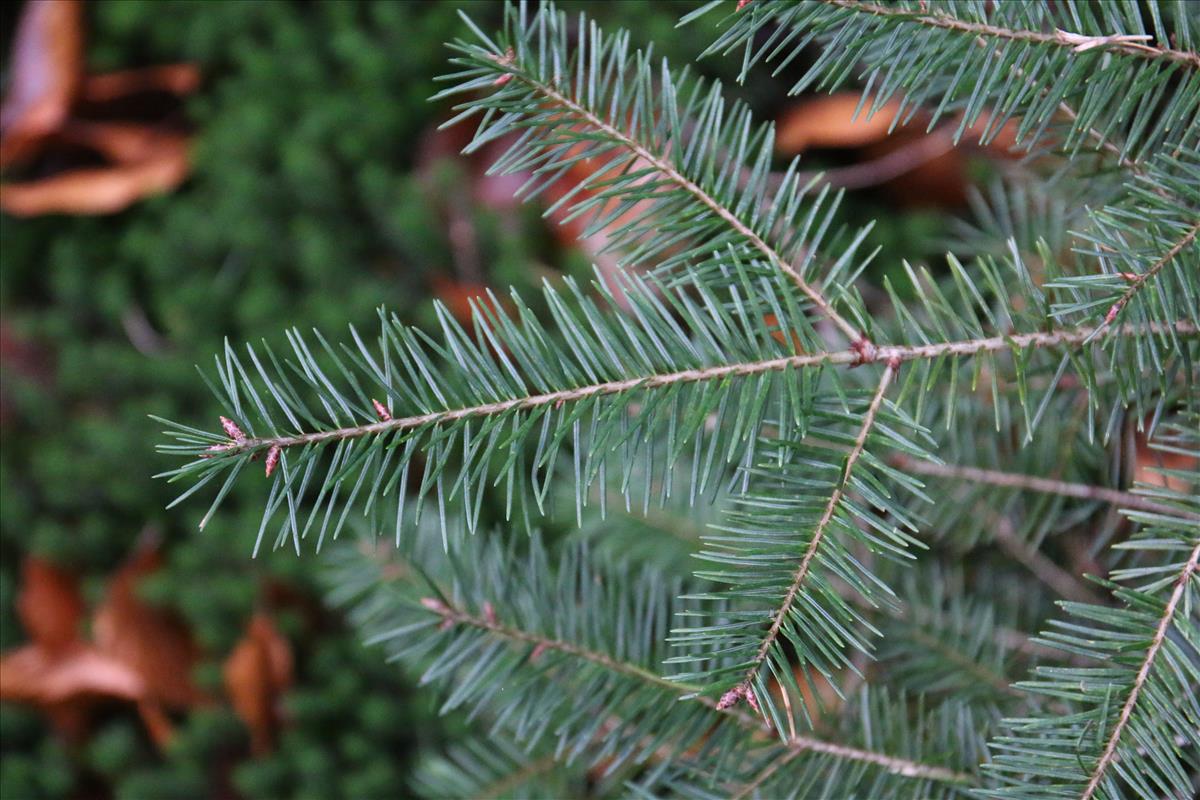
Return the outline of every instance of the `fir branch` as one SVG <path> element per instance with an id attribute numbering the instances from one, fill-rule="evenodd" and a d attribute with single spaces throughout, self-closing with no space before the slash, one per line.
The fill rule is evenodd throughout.
<path id="1" fill-rule="evenodd" d="M 1005 488 L 1012 488 L 1101 502 L 1120 507 L 1155 512 L 1179 513 L 1175 509 L 1171 509 L 1144 496 L 1128 491 L 1107 487 L 1063 481 L 1039 476 L 985 469 L 971 466 L 921 461 L 901 454 L 893 457 L 892 461 L 901 468 L 919 474 Z"/>
<path id="2" fill-rule="evenodd" d="M 525 396 L 502 401 L 328 430 L 272 437 L 247 437 L 241 440 L 229 440 L 219 455 L 265 450 L 275 446 L 285 448 L 379 435 L 399 430 L 428 427 L 466 419 L 479 418 L 579 401 L 588 398 L 690 383 L 716 382 L 733 377 L 743 377 L 791 369 L 813 368 L 829 365 L 853 366 L 878 362 L 930 360 L 948 356 L 968 356 L 989 352 L 1002 352 L 1013 348 L 1024 349 L 1079 345 L 1095 337 L 1104 328 L 1083 326 L 1077 328 L 952 341 L 923 345 L 879 345 L 866 352 L 854 348 L 824 353 L 799 355 L 674 372 L 588 385 L 560 391 Z M 1133 323 L 1117 327 L 1110 332 L 1113 336 L 1160 334 L 1170 331 L 1182 336 L 1196 336 L 1200 329 L 1188 320 L 1170 325 L 1155 323 Z"/>
<path id="3" fill-rule="evenodd" d="M 836 312 L 829 301 L 800 275 L 777 250 L 765 241 L 732 211 L 699 185 L 677 170 L 665 156 L 652 151 L 618 128 L 602 119 L 549 84 L 542 83 L 522 73 L 517 73 L 518 79 L 546 98 L 626 148 L 684 191 L 725 222 L 775 267 L 788 275 L 821 313 L 837 326 L 852 343 L 860 341 L 863 337 L 862 332 Z"/>
<path id="4" fill-rule="evenodd" d="M 1060 29 L 1051 34 L 1038 31 L 1015 29 L 964 20 L 941 12 L 917 13 L 902 7 L 888 7 L 859 0 L 819 0 L 824 3 L 857 12 L 955 31 L 969 35 L 1013 41 L 1061 46 L 1077 53 L 1101 48 L 1108 52 L 1153 60 L 1165 60 L 1180 63 L 1192 69 L 1200 69 L 1200 53 L 1142 44 L 1140 40 L 1152 38 L 1147 35 L 1112 34 L 1108 35 L 1086 35 L 1068 32 Z"/>
<path id="5" fill-rule="evenodd" d="M 845 493 L 855 466 L 864 449 L 868 437 L 874 424 L 886 391 L 899 368 L 899 360 L 894 359 L 888 362 L 862 419 L 862 423 L 845 463 L 840 480 L 831 495 L 815 527 L 809 544 L 796 571 L 791 584 L 774 614 L 772 620 L 747 673 L 740 686 L 742 696 L 748 696 L 754 681 L 779 635 L 795 601 L 803 586 L 822 543 L 826 529 Z"/>
<path id="6" fill-rule="evenodd" d="M 1200 541 L 1197 542 L 1176 581 L 1174 588 L 1165 605 L 1162 614 L 1122 708 L 1106 742 L 1104 749 L 1091 773 L 1089 780 L 1079 800 L 1090 800 L 1095 794 L 1108 769 L 1115 759 L 1120 741 L 1164 642 L 1186 588 L 1200 564 Z"/>
<path id="7" fill-rule="evenodd" d="M 349 588 L 337 579 L 338 604 L 352 599 L 359 604 L 355 616 L 372 620 L 370 624 L 362 623 L 371 643 L 395 640 L 400 635 L 436 629 L 442 636 L 452 638 L 465 627 L 519 647 L 520 662 L 544 673 L 540 660 L 549 653 L 556 653 L 655 692 L 663 692 L 677 703 L 700 706 L 713 714 L 713 724 L 691 730 L 700 737 L 720 720 L 727 720 L 751 736 L 741 744 L 765 745 L 772 730 L 763 720 L 713 700 L 700 685 L 668 679 L 616 653 L 637 650 L 638 645 L 614 641 L 608 651 L 537 631 L 533 626 L 504 622 L 501 618 L 530 618 L 539 606 L 565 613 L 564 595 L 578 601 L 578 619 L 564 627 L 580 636 L 626 631 L 631 638 L 651 632 L 632 619 L 614 627 L 608 617 L 601 624 L 596 617 L 608 610 L 604 595 L 577 598 L 572 582 L 561 583 L 563 575 L 585 587 L 593 585 L 626 608 L 634 605 L 648 610 L 668 601 L 662 582 L 648 570 L 637 583 L 630 583 L 622 566 L 598 571 L 578 547 L 567 549 L 557 570 L 550 567 L 540 541 L 535 535 L 528 556 L 520 557 L 481 537 L 465 538 L 463 528 L 455 528 L 459 549 L 475 549 L 470 557 L 452 564 L 431 564 L 433 555 L 380 560 L 373 550 L 355 551 L 345 547 L 340 569 L 355 582 Z M 791 736 L 781 744 L 793 756 L 815 754 L 857 764 L 876 766 L 896 776 L 954 784 L 973 784 L 973 775 L 870 749 L 846 745 L 810 736 Z M 398 578 L 392 568 L 410 562 L 438 594 L 412 603 L 415 621 L 378 618 L 378 611 L 392 613 L 401 607 L 395 595 L 384 595 L 384 588 L 409 593 L 417 590 Z M 542 566 L 540 574 L 530 574 L 519 599 L 494 595 L 497 603 L 477 599 L 502 590 L 500 582 L 519 558 L 528 566 Z M 453 597 L 450 582 L 473 595 L 480 610 L 473 612 Z M 437 566 L 452 570 L 453 579 L 437 581 L 432 575 Z M 555 616 L 550 623 L 559 628 L 560 617 Z M 439 621 L 421 623 L 423 617 Z"/>
<path id="8" fill-rule="evenodd" d="M 1079 578 L 1061 567 L 1039 550 L 1023 540 L 1013 531 L 1011 523 L 1005 517 L 997 516 L 992 521 L 992 529 L 994 541 L 1003 551 L 1027 568 L 1039 580 L 1051 589 L 1060 597 L 1080 602 L 1099 604 L 1100 600 Z"/>
<path id="9" fill-rule="evenodd" d="M 1200 231 L 1200 220 L 1197 220 L 1178 241 L 1174 243 L 1168 251 L 1148 269 L 1144 272 L 1136 275 L 1129 280 L 1130 286 L 1121 297 L 1110 307 L 1104 319 L 1104 325 L 1111 324 L 1130 300 L 1144 287 L 1147 282 L 1157 274 L 1178 255 L 1195 242 L 1197 235 Z"/>
<path id="10" fill-rule="evenodd" d="M 555 651 L 596 665 L 611 672 L 632 678 L 645 685 L 668 690 L 685 702 L 695 702 L 737 723 L 748 731 L 757 735 L 769 734 L 770 728 L 763 721 L 732 707 L 723 707 L 711 697 L 704 694 L 702 686 L 666 679 L 646 669 L 598 651 L 503 624 L 486 616 L 476 615 L 431 598 L 422 604 L 446 623 L 466 625 L 510 641 L 533 646 L 535 652 Z M 896 775 L 959 784 L 973 783 L 973 776 L 939 766 L 921 763 L 883 753 L 847 746 L 813 737 L 794 735 L 785 740 L 789 760 L 806 753 L 817 753 L 848 761 L 874 765 Z"/>

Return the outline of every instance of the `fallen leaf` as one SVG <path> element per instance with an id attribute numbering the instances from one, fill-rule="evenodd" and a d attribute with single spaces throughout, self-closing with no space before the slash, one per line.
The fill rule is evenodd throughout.
<path id="1" fill-rule="evenodd" d="M 279 699 L 291 685 L 293 665 L 290 645 L 278 631 L 269 616 L 257 612 L 251 620 L 243 637 L 225 662 L 223 672 L 226 689 L 234 709 L 250 731 L 252 753 L 263 756 L 272 749 L 276 732 L 280 723 Z"/>
<path id="2" fill-rule="evenodd" d="M 93 639 L 99 649 L 127 666 L 140 676 L 146 687 L 144 700 L 161 703 L 168 708 L 186 708 L 204 700 L 192 682 L 191 672 L 199 653 L 187 630 L 175 615 L 147 604 L 137 594 L 138 584 L 161 567 L 161 555 L 153 544 L 143 544 L 112 579 L 105 598 L 95 612 L 93 620 Z"/>
<path id="3" fill-rule="evenodd" d="M 52 653 L 68 648 L 79 641 L 79 625 L 85 613 L 84 604 L 75 579 L 48 562 L 34 556 L 28 556 L 22 564 L 22 586 L 16 601 L 17 614 L 30 638 L 38 646 Z"/>
<path id="4" fill-rule="evenodd" d="M 1136 437 L 1135 448 L 1134 482 L 1167 488 L 1173 491 L 1184 493 L 1194 491 L 1200 471 L 1200 461 L 1193 457 L 1180 453 L 1155 449 L 1150 446 L 1143 433 L 1139 432 Z M 1163 475 L 1164 469 L 1187 473 L 1193 476 L 1192 480 L 1176 475 Z"/>
<path id="5" fill-rule="evenodd" d="M 8 90 L 0 107 L 0 167 L 5 167 L 29 156 L 45 138 L 57 131 L 66 120 L 83 77 L 83 40 L 81 3 L 76 0 L 28 0 L 14 34 L 10 60 L 10 76 Z"/>
<path id="6" fill-rule="evenodd" d="M 862 100 L 860 92 L 841 92 L 836 94 L 812 97 L 793 104 L 777 119 L 775 146 L 777 152 L 794 155 L 802 153 L 811 148 L 853 148 L 878 142 L 888 137 L 891 125 L 900 105 L 898 101 L 889 101 L 869 117 L 870 102 L 865 103 L 860 113 L 855 114 Z"/>
<path id="7" fill-rule="evenodd" d="M 76 642 L 53 651 L 36 644 L 27 645 L 6 653 L 0 660 L 0 699 L 39 704 L 58 704 L 80 699 L 85 696 L 110 697 L 136 701 L 145 693 L 145 686 L 140 677 L 126 665 L 88 644 Z"/>
<path id="8" fill-rule="evenodd" d="M 0 168 L 20 170 L 19 179 L 0 183 L 0 209 L 19 217 L 53 214 L 97 215 L 119 212 L 141 198 L 175 189 L 189 173 L 188 137 L 163 125 L 165 108 L 178 107 L 178 101 L 163 102 L 162 93 L 179 96 L 197 89 L 200 74 L 193 64 L 174 64 L 88 76 L 84 69 L 81 5 L 75 0 L 31 0 L 25 7 L 13 44 L 13 79 L 0 111 Z M 137 106 L 136 99 L 154 101 Z M 95 166 L 97 155 L 105 164 Z"/>
<path id="9" fill-rule="evenodd" d="M 22 585 L 17 601 L 18 614 L 32 642 L 0 655 L 0 699 L 37 705 L 57 729 L 70 740 L 78 739 L 85 731 L 90 707 L 98 701 L 109 700 L 137 701 L 145 694 L 145 685 L 140 676 L 126 665 L 81 639 L 78 628 L 85 609 L 74 578 L 50 564 L 34 557 L 27 557 L 22 567 Z"/>
<path id="10" fill-rule="evenodd" d="M 94 104 L 105 104 L 143 93 L 162 92 L 183 96 L 194 92 L 200 86 L 200 73 L 196 65 L 188 63 L 178 63 L 118 71 L 85 77 L 80 92 L 80 100 Z"/>
<path id="11" fill-rule="evenodd" d="M 36 180 L 0 185 L 0 208 L 12 215 L 26 217 L 57 213 L 67 214 L 100 215 L 119 212 L 141 198 L 170 191 L 179 185 L 187 176 L 189 169 L 188 153 L 181 139 L 173 141 L 159 140 L 157 152 L 147 160 L 101 168 L 76 169 Z"/>

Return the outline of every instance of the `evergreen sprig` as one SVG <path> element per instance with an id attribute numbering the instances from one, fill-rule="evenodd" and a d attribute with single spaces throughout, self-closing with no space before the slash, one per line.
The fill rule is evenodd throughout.
<path id="1" fill-rule="evenodd" d="M 1031 692 L 1052 698 L 1067 707 L 1057 714 L 1008 720 L 1013 733 L 996 738 L 994 768 L 1002 784 L 988 796 L 1032 798 L 1072 796 L 1083 799 L 1126 797 L 1126 787 L 1138 796 L 1190 797 L 1200 763 L 1200 617 L 1200 481 L 1193 469 L 1160 469 L 1157 474 L 1178 483 L 1177 487 L 1151 485 L 1137 491 L 1154 499 L 1160 510 L 1128 512 L 1142 526 L 1136 536 L 1117 547 L 1137 560 L 1113 573 L 1106 582 L 1119 606 L 1062 603 L 1070 619 L 1056 620 L 1041 641 L 1086 659 L 1087 666 L 1041 667 L 1034 679 L 1017 685 Z M 1200 455 L 1200 417 L 1192 414 L 1176 429 L 1166 425 L 1155 446 L 1195 459 Z"/>
<path id="2" fill-rule="evenodd" d="M 1153 3 L 1145 17 L 1137 5 L 1117 2 L 1007 3 L 992 5 L 964 0 L 905 0 L 888 4 L 857 0 L 769 0 L 745 4 L 709 49 L 710 54 L 743 50 L 743 79 L 759 61 L 776 61 L 780 71 L 809 47 L 818 48 L 818 56 L 792 88 L 794 94 L 809 88 L 832 90 L 852 80 L 865 84 L 864 111 L 872 114 L 894 98 L 902 104 L 895 120 L 906 121 L 920 108 L 932 109 L 931 126 L 947 114 L 958 113 L 956 138 L 977 125 L 983 142 L 991 141 L 1010 120 L 1016 123 L 1015 137 L 1028 149 L 1048 144 L 1073 154 L 1087 148 L 1108 150 L 1127 165 L 1143 160 L 1166 141 L 1181 140 L 1194 146 L 1198 132 L 1193 122 L 1200 113 L 1200 58 L 1195 51 L 1196 9 L 1188 2 Z M 684 19 L 693 19 L 722 3 L 712 2 Z"/>
<path id="3" fill-rule="evenodd" d="M 508 6 L 501 34 L 458 41 L 447 97 L 478 127 L 468 150 L 503 141 L 495 171 L 530 174 L 523 196 L 545 195 L 605 241 L 623 268 L 583 284 L 545 285 L 537 303 L 488 295 L 465 324 L 438 305 L 439 330 L 425 333 L 381 312 L 379 334 L 337 345 L 290 330 L 286 356 L 266 345 L 218 356 L 213 386 L 227 411 L 219 434 L 172 422 L 164 450 L 189 460 L 166 476 L 217 492 L 205 522 L 256 459 L 272 482 L 257 540 L 324 545 L 363 515 L 369 533 L 395 533 L 394 543 L 333 547 L 330 592 L 374 643 L 415 673 L 444 706 L 521 745 L 492 752 L 470 742 L 428 761 L 418 786 L 432 795 L 563 790 L 677 797 L 944 797 L 1184 797 L 1200 786 L 1196 603 L 1200 529 L 1195 483 L 1200 306 L 1200 159 L 1194 121 L 1200 102 L 1194 20 L 1186 4 L 762 2 L 740 3 L 711 52 L 745 47 L 745 70 L 764 59 L 789 65 L 819 46 L 799 85 L 829 88 L 860 78 L 866 110 L 898 97 L 906 110 L 960 115 L 959 134 L 982 118 L 985 141 L 1012 119 L 1034 157 L 991 191 L 962 258 L 938 271 L 906 264 L 869 305 L 859 293 L 867 230 L 838 226 L 838 197 L 803 179 L 795 161 L 773 176 L 773 132 L 711 85 L 547 4 Z M 1182 459 L 1155 486 L 1127 489 L 1140 436 Z M 502 517 L 531 532 L 556 503 L 574 506 L 576 536 L 522 535 L 489 524 Z M 1031 640 L 1056 599 L 1072 617 Z M 1030 219 L 1036 208 L 1055 209 L 1056 225 Z M 1109 577 L 1090 585 L 1081 575 L 1094 567 Z M 701 565 L 692 576 L 682 560 L 692 550 Z"/>

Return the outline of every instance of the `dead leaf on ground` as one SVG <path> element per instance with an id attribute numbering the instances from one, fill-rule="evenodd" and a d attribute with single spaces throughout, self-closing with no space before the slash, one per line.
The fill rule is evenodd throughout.
<path id="1" fill-rule="evenodd" d="M 967 127 L 957 145 L 952 138 L 960 121 L 949 118 L 928 132 L 929 115 L 921 110 L 905 110 L 903 120 L 894 122 L 902 107 L 896 99 L 885 103 L 871 116 L 871 101 L 864 103 L 860 92 L 843 92 L 831 95 L 806 98 L 790 106 L 776 121 L 776 151 L 783 155 L 797 155 L 815 148 L 857 151 L 856 163 L 824 170 L 826 182 L 838 188 L 856 189 L 881 185 L 900 202 L 909 205 L 953 207 L 964 204 L 969 180 L 968 155 L 975 153 L 994 158 L 1011 158 L 1015 156 L 1017 122 L 1009 119 L 989 140 L 987 146 L 977 143 L 991 122 L 987 112 L 974 124 Z"/>
<path id="2" fill-rule="evenodd" d="M 14 38 L 10 88 L 0 108 L 0 168 L 22 173 L 16 181 L 10 176 L 0 186 L 0 208 L 12 215 L 25 217 L 56 213 L 87 215 L 117 213 L 143 197 L 170 191 L 184 180 L 189 172 L 188 136 L 165 122 L 161 98 L 146 111 L 135 104 L 138 97 L 158 93 L 181 96 L 196 90 L 200 74 L 193 64 L 172 64 L 86 76 L 84 68 L 81 4 L 75 0 L 29 0 Z M 137 108 L 137 118 L 123 118 Z"/>
<path id="3" fill-rule="evenodd" d="M 1153 486 L 1164 487 L 1176 492 L 1187 493 L 1194 490 L 1198 481 L 1195 476 L 1200 475 L 1200 460 L 1182 453 L 1159 450 L 1151 447 L 1147 441 L 1144 433 L 1139 432 L 1136 437 L 1135 463 L 1133 481 Z M 1163 475 L 1164 470 L 1189 473 L 1194 477 L 1190 481 L 1178 475 Z"/>
<path id="4" fill-rule="evenodd" d="M 169 741 L 172 727 L 165 710 L 190 707 L 204 701 L 189 677 L 198 655 L 186 629 L 173 615 L 148 605 L 137 596 L 137 587 L 144 578 L 158 568 L 161 559 L 154 547 L 142 547 L 112 579 L 105 599 L 94 613 L 91 643 L 83 638 L 79 624 L 84 615 L 84 605 L 74 577 L 34 556 L 26 557 L 17 611 L 32 642 L 0 655 L 0 699 L 29 703 L 40 707 L 63 734 L 73 738 L 83 734 L 93 704 L 107 699 L 135 703 L 154 741 L 162 748 Z"/>
<path id="5" fill-rule="evenodd" d="M 95 611 L 93 622 L 93 638 L 99 648 L 136 671 L 146 684 L 146 700 L 176 709 L 189 707 L 204 701 L 191 679 L 191 671 L 200 655 L 188 631 L 175 615 L 149 605 L 138 596 L 138 587 L 143 580 L 161 567 L 161 555 L 154 544 L 142 544 L 113 578 L 105 598 Z"/>
<path id="6" fill-rule="evenodd" d="M 273 747 L 275 736 L 281 721 L 280 706 L 281 695 L 291 686 L 293 667 L 291 647 L 287 641 L 278 631 L 270 617 L 260 611 L 251 619 L 244 636 L 226 660 L 223 671 L 225 686 L 235 712 L 245 723 L 250 731 L 252 752 L 257 755 L 269 753 Z"/>
<path id="7" fill-rule="evenodd" d="M 137 701 L 145 692 L 145 684 L 133 669 L 81 639 L 79 626 L 84 614 L 84 604 L 74 577 L 37 557 L 28 556 L 23 564 L 21 589 L 16 604 L 18 615 L 32 642 L 0 654 L 0 699 L 36 705 L 44 711 L 57 729 L 70 739 L 83 734 L 90 707 L 97 701 L 110 700 Z"/>
<path id="8" fill-rule="evenodd" d="M 0 108 L 0 168 L 27 157 L 45 138 L 58 130 L 66 120 L 83 77 L 83 40 L 81 3 L 77 0 L 28 0 L 14 35 L 10 58 L 10 78 L 8 91 Z"/>
<path id="9" fill-rule="evenodd" d="M 775 147 L 778 152 L 788 154 L 800 154 L 811 148 L 848 148 L 865 146 L 885 139 L 900 105 L 895 99 L 886 103 L 872 115 L 870 102 L 856 115 L 863 98 L 859 92 L 841 92 L 831 95 L 817 96 L 794 103 L 777 118 Z"/>

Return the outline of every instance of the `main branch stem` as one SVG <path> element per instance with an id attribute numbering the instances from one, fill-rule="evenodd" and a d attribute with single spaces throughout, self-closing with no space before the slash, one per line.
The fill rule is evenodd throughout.
<path id="1" fill-rule="evenodd" d="M 283 448 L 378 435 L 394 431 L 437 425 L 469 418 L 484 417 L 516 410 L 527 410 L 600 396 L 685 383 L 717 381 L 732 377 L 742 377 L 789 369 L 811 368 L 827 365 L 857 365 L 861 363 L 924 360 L 947 356 L 971 356 L 982 352 L 1078 345 L 1092 337 L 1098 329 L 1092 326 L 1071 329 L 966 340 L 914 346 L 881 345 L 866 353 L 861 348 L 815 354 L 805 354 L 612 381 L 455 409 L 437 411 L 378 422 L 329 430 L 274 437 L 247 438 L 230 444 L 223 452 L 232 454 L 265 449 L 276 446 Z M 1170 325 L 1153 323 L 1116 325 L 1107 335 L 1134 335 L 1163 334 L 1171 330 L 1178 335 L 1193 336 L 1200 332 L 1200 328 L 1187 320 Z"/>

